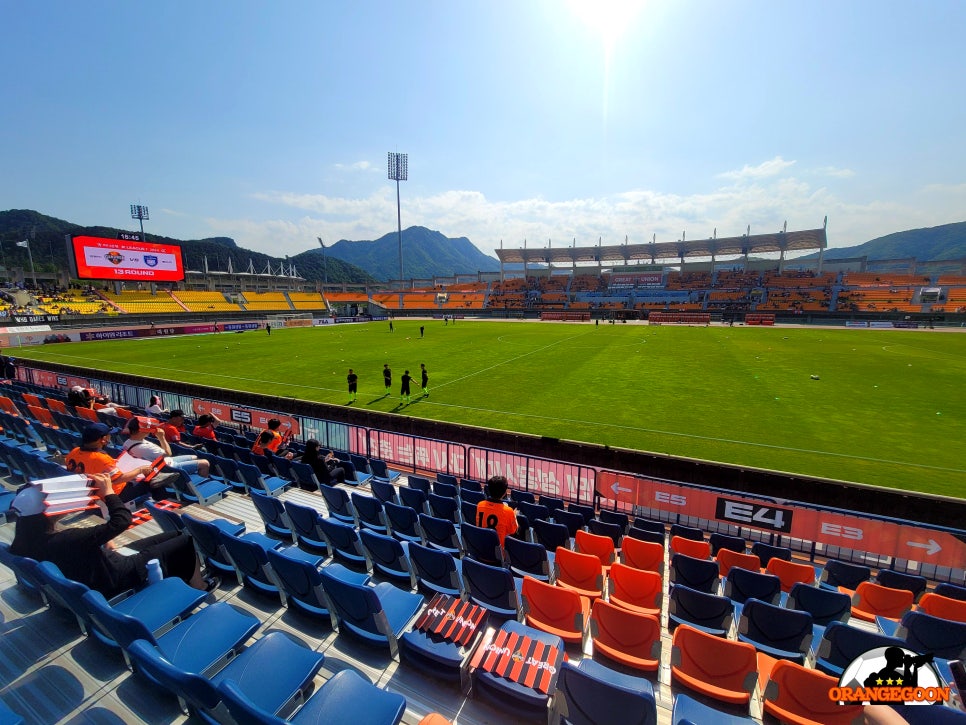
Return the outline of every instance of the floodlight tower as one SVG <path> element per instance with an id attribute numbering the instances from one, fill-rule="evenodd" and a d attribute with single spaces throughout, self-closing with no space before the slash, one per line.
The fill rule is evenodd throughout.
<path id="1" fill-rule="evenodd" d="M 402 153 L 388 152 L 388 179 L 396 181 L 397 191 L 397 214 L 398 236 L 399 260 L 399 279 L 401 285 L 403 278 L 403 263 L 401 229 L 401 213 L 399 181 L 408 180 L 408 154 Z"/>
<path id="2" fill-rule="evenodd" d="M 130 207 L 132 219 L 138 219 L 140 223 L 141 241 L 146 243 L 146 240 L 143 225 L 143 220 L 149 220 L 149 211 L 147 206 L 143 205 L 136 205 L 132 204 Z"/>
<path id="3" fill-rule="evenodd" d="M 316 237 L 320 245 L 322 250 L 322 254 L 324 274 L 324 284 L 327 285 L 327 264 L 325 252 L 326 247 L 321 237 Z"/>

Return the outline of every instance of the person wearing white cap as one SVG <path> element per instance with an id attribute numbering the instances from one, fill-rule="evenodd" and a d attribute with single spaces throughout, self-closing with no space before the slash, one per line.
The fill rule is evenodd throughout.
<path id="1" fill-rule="evenodd" d="M 88 475 L 96 496 L 102 500 L 108 510 L 108 521 L 94 526 L 61 526 L 57 523 L 63 516 L 45 516 L 44 495 L 38 486 L 28 485 L 19 492 L 10 506 L 17 515 L 15 535 L 9 551 L 14 554 L 56 564 L 65 576 L 100 592 L 109 598 L 128 589 L 143 586 L 146 581 L 148 560 L 159 559 L 164 576 L 177 576 L 197 589 L 208 590 L 215 588 L 219 582 L 215 579 L 206 580 L 201 573 L 201 567 L 191 539 L 179 533 L 165 533 L 140 540 L 127 545 L 138 553 L 125 556 L 114 550 L 108 543 L 131 526 L 132 515 L 119 496 L 114 493 L 110 476 L 106 474 Z"/>
<path id="2" fill-rule="evenodd" d="M 169 467 L 184 471 L 189 474 L 197 474 L 207 478 L 209 473 L 210 465 L 208 461 L 191 454 L 174 456 L 163 428 L 145 424 L 137 417 L 132 417 L 127 421 L 122 432 L 127 438 L 121 448 L 132 456 L 149 461 L 154 461 L 164 456 L 165 464 Z M 153 433 L 158 441 L 158 445 L 146 440 L 146 436 Z"/>

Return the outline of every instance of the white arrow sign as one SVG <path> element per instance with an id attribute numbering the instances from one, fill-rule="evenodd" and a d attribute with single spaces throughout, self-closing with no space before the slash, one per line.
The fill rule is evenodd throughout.
<path id="1" fill-rule="evenodd" d="M 615 482 L 611 488 L 614 494 L 618 495 L 623 492 L 628 493 L 633 492 L 633 489 L 625 488 L 621 488 L 619 482 Z"/>
<path id="2" fill-rule="evenodd" d="M 942 547 L 937 541 L 930 539 L 928 543 L 924 543 L 909 541 L 905 544 L 910 547 L 927 549 L 927 554 L 932 555 L 938 553 Z"/>

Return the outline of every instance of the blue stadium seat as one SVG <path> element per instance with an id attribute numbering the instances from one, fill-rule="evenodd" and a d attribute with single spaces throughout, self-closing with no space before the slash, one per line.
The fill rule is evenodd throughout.
<path id="1" fill-rule="evenodd" d="M 441 550 L 412 542 L 409 546 L 409 556 L 421 590 L 436 593 L 440 593 L 458 597 L 464 592 L 464 586 L 462 578 L 462 561 L 451 554 Z"/>
<path id="2" fill-rule="evenodd" d="M 512 715 L 514 719 L 518 719 L 535 722 L 542 722 L 547 719 L 547 711 L 550 695 L 545 695 L 521 683 L 514 682 L 493 673 L 476 670 L 473 677 L 473 691 L 475 696 L 479 696 Z M 555 648 L 558 654 L 558 661 L 550 664 L 559 672 L 564 652 L 564 641 L 559 637 L 509 619 L 501 625 L 501 630 L 514 634 L 524 636 L 548 646 Z M 551 693 L 555 690 L 551 681 Z"/>
<path id="3" fill-rule="evenodd" d="M 515 619 L 519 617 L 521 599 L 520 590 L 523 580 L 513 576 L 506 568 L 484 564 L 467 557 L 462 560 L 462 574 L 470 600 L 479 605 L 484 607 L 492 614 L 498 617 Z"/>
<path id="4" fill-rule="evenodd" d="M 323 589 L 331 606 L 334 627 L 341 633 L 349 632 L 369 644 L 376 646 L 388 646 L 391 657 L 398 660 L 398 638 L 421 608 L 424 602 L 423 595 L 404 591 L 387 582 L 380 583 L 374 587 L 359 585 L 344 581 L 322 569 L 321 573 Z"/>
<path id="5" fill-rule="evenodd" d="M 838 591 L 839 586 L 852 590 L 856 589 L 858 584 L 871 578 L 871 569 L 867 566 L 831 559 L 825 565 L 820 576 L 819 585 L 824 588 Z"/>
<path id="6" fill-rule="evenodd" d="M 390 536 L 378 533 L 368 529 L 363 529 L 359 533 L 362 544 L 367 553 L 375 572 L 407 585 L 412 589 L 416 588 L 417 582 L 409 560 L 408 550 L 409 544 L 398 540 Z"/>
<path id="7" fill-rule="evenodd" d="M 549 722 L 570 725 L 657 725 L 657 706 L 651 683 L 646 679 L 615 671 L 589 658 L 585 658 L 578 663 L 564 662 L 559 673 Z"/>
<path id="8" fill-rule="evenodd" d="M 376 482 L 392 484 L 401 477 L 401 473 L 389 469 L 387 463 L 383 460 L 377 458 L 373 458 L 369 460 L 372 477 L 370 484 Z"/>
<path id="9" fill-rule="evenodd" d="M 498 534 L 495 529 L 486 528 L 464 523 L 460 530 L 466 556 L 486 564 L 497 566 L 503 566 L 503 556 Z"/>
<path id="10" fill-rule="evenodd" d="M 540 519 L 530 521 L 536 542 L 540 543 L 549 551 L 555 551 L 558 547 L 571 548 L 569 531 L 566 526 Z"/>
<path id="11" fill-rule="evenodd" d="M 815 624 L 824 627 L 835 621 L 844 622 L 849 621 L 851 610 L 851 598 L 846 594 L 840 592 L 813 586 L 800 582 L 792 586 L 785 603 L 785 607 L 807 611 L 812 615 Z"/>
<path id="12" fill-rule="evenodd" d="M 713 560 L 704 560 L 682 554 L 675 554 L 671 557 L 670 564 L 669 583 L 674 584 L 681 584 L 690 588 L 709 593 L 717 592 L 719 584 L 719 565 Z"/>
<path id="13" fill-rule="evenodd" d="M 269 536 L 294 543 L 297 541 L 292 525 L 282 501 L 275 497 L 253 489 L 249 493 L 256 510 L 263 522 L 266 532 Z"/>
<path id="14" fill-rule="evenodd" d="M 369 564 L 357 531 L 347 523 L 331 518 L 320 518 L 317 524 L 327 543 L 330 555 L 353 568 L 369 570 Z"/>
<path id="15" fill-rule="evenodd" d="M 462 544 L 455 526 L 451 520 L 435 517 L 420 513 L 418 517 L 420 526 L 424 536 L 424 542 L 428 545 L 454 555 L 460 555 L 462 551 Z"/>
<path id="16" fill-rule="evenodd" d="M 787 659 L 804 665 L 806 656 L 810 649 L 813 634 L 811 614 L 803 611 L 788 609 L 753 598 L 745 601 L 737 627 L 737 640 L 754 645 L 757 650 L 777 659 Z"/>
<path id="17" fill-rule="evenodd" d="M 219 663 L 227 662 L 254 633 L 261 624 L 258 619 L 223 602 L 212 604 L 156 637 L 141 620 L 113 609 L 100 592 L 92 590 L 83 595 L 82 599 L 90 616 L 125 652 L 136 640 L 143 640 L 156 647 L 174 665 L 187 672 L 204 672 L 218 667 Z"/>
<path id="18" fill-rule="evenodd" d="M 552 583 L 553 561 L 553 553 L 548 551 L 542 544 L 528 542 L 509 535 L 504 542 L 506 556 L 511 573 L 519 577 L 530 576 L 539 580 Z"/>
<path id="19" fill-rule="evenodd" d="M 428 513 L 428 493 L 420 489 L 406 486 L 400 486 L 397 491 L 401 504 L 413 509 L 418 513 Z"/>
<path id="20" fill-rule="evenodd" d="M 672 725 L 703 725 L 707 724 L 722 725 L 752 725 L 757 722 L 749 716 L 735 714 L 720 710 L 706 703 L 695 699 L 685 694 L 681 693 L 675 696 L 671 720 Z"/>
<path id="21" fill-rule="evenodd" d="M 297 696 L 303 698 L 311 692 L 314 678 L 322 666 L 325 656 L 296 643 L 280 632 L 271 632 L 243 650 L 210 679 L 199 672 L 185 670 L 168 660 L 162 652 L 146 640 L 136 640 L 128 649 L 128 653 L 137 671 L 153 683 L 159 684 L 180 699 L 187 712 L 196 713 L 204 719 L 218 722 L 220 714 L 217 709 L 223 698 L 217 688 L 219 684 L 228 680 L 235 682 L 248 699 L 261 709 L 274 715 Z"/>
<path id="22" fill-rule="evenodd" d="M 404 697 L 372 685 L 352 670 L 344 669 L 334 675 L 292 716 L 284 721 L 279 720 L 248 698 L 242 688 L 237 686 L 233 680 L 227 679 L 220 683 L 219 690 L 232 717 L 238 725 L 263 725 L 267 723 L 290 722 L 296 725 L 313 725 L 326 722 L 338 723 L 349 722 L 377 725 L 397 725 L 405 712 L 406 702 Z"/>
<path id="23" fill-rule="evenodd" d="M 383 506 L 383 511 L 392 536 L 402 541 L 411 542 L 422 542 L 422 535 L 419 528 L 417 511 L 407 506 L 395 504 L 387 501 Z"/>
<path id="24" fill-rule="evenodd" d="M 321 513 L 315 508 L 298 504 L 291 501 L 285 501 L 284 506 L 296 538 L 297 545 L 306 551 L 313 553 L 323 553 L 328 554 L 328 545 L 318 525 L 319 521 L 322 517 Z"/>
<path id="25" fill-rule="evenodd" d="M 324 594 L 319 567 L 302 558 L 289 556 L 287 551 L 267 550 L 267 554 L 269 563 L 284 594 L 284 601 L 289 610 L 317 620 L 331 623 L 330 606 Z M 354 572 L 336 563 L 332 563 L 325 567 L 329 574 L 355 584 L 368 584 L 370 580 L 369 574 Z"/>
<path id="26" fill-rule="evenodd" d="M 383 507 L 381 502 L 375 497 L 362 494 L 353 491 L 350 496 L 353 507 L 357 514 L 360 527 L 373 530 L 382 533 L 388 533 L 388 528 L 383 513 Z"/>
<path id="27" fill-rule="evenodd" d="M 747 548 L 746 540 L 739 536 L 733 536 L 717 532 L 710 533 L 709 541 L 711 548 L 712 556 L 716 556 L 719 550 L 726 549 L 739 553 L 745 553 Z"/>
<path id="28" fill-rule="evenodd" d="M 953 621 L 930 615 L 920 611 L 913 610 L 904 614 L 894 635 L 907 643 L 908 648 L 920 653 L 932 653 L 938 658 L 953 660 L 966 658 L 966 623 Z"/>
<path id="29" fill-rule="evenodd" d="M 327 485 L 321 483 L 319 490 L 326 504 L 328 511 L 328 516 L 353 526 L 358 526 L 358 518 L 350 499 L 349 494 L 345 489 Z"/>
<path id="30" fill-rule="evenodd" d="M 387 502 L 398 503 L 398 498 L 396 494 L 396 488 L 393 484 L 373 478 L 370 482 L 370 489 L 374 497 L 383 504 Z"/>
<path id="31" fill-rule="evenodd" d="M 671 586 L 668 601 L 668 628 L 671 632 L 680 624 L 684 623 L 710 634 L 726 638 L 733 623 L 733 607 L 730 599 L 689 588 L 682 585 Z"/>
<path id="32" fill-rule="evenodd" d="M 156 635 L 165 631 L 176 624 L 188 613 L 200 605 L 208 593 L 193 588 L 179 578 L 173 577 L 164 579 L 137 592 L 131 592 L 112 599 L 109 603 L 116 611 L 140 619 L 149 630 Z M 66 609 L 75 616 L 83 633 L 94 635 L 98 640 L 111 647 L 118 647 L 117 643 L 110 637 L 109 633 L 99 628 L 91 618 L 82 596 L 91 590 L 84 584 L 67 578 L 53 562 L 43 561 L 37 566 L 36 573 L 45 590 L 48 600 Z"/>

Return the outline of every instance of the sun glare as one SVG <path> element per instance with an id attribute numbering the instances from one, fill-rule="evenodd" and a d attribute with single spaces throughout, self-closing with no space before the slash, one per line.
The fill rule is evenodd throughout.
<path id="1" fill-rule="evenodd" d="M 572 12 L 580 22 L 598 34 L 601 40 L 606 56 L 610 56 L 614 47 L 620 38 L 644 7 L 646 0 L 567 0 Z"/>

